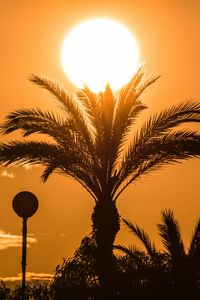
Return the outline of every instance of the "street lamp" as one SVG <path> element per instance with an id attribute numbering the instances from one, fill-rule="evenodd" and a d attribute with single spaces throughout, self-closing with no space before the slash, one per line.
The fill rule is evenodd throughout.
<path id="1" fill-rule="evenodd" d="M 22 224 L 22 233 L 23 237 L 22 244 L 22 263 L 21 261 L 22 267 L 22 299 L 24 300 L 25 298 L 26 277 L 26 250 L 27 230 L 27 219 L 33 216 L 36 211 L 37 211 L 38 207 L 38 200 L 36 196 L 32 193 L 27 191 L 22 191 L 15 195 L 13 199 L 12 205 L 14 210 L 17 215 L 23 219 Z"/>

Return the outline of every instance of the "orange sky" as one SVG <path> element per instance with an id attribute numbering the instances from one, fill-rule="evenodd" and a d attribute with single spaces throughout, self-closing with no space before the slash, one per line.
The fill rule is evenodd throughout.
<path id="1" fill-rule="evenodd" d="M 8 0 L 0 1 L 1 69 L 1 102 L 0 121 L 2 122 L 7 113 L 19 107 L 32 107 L 55 108 L 46 93 L 26 80 L 30 73 L 44 74 L 60 80 L 70 91 L 74 88 L 67 80 L 60 64 L 60 51 L 63 40 L 67 32 L 76 24 L 87 19 L 97 17 L 107 17 L 121 22 L 133 32 L 139 44 L 141 60 L 146 62 L 146 72 L 163 75 L 144 95 L 144 102 L 151 108 L 143 115 L 142 119 L 150 113 L 161 109 L 172 104 L 189 99 L 200 100 L 200 87 L 199 83 L 200 73 L 200 42 L 199 38 L 200 18 L 200 2 L 196 0 L 130 1 L 118 0 L 84 1 L 80 0 L 70 1 Z M 21 235 L 21 221 L 14 213 L 11 206 L 12 200 L 15 194 L 23 190 L 29 190 L 36 194 L 40 202 L 40 206 L 36 215 L 29 220 L 28 230 L 38 242 L 31 242 L 28 251 L 28 271 L 36 273 L 53 273 L 57 264 L 62 262 L 62 257 L 69 257 L 80 243 L 81 239 L 91 231 L 91 223 L 90 218 L 94 204 L 87 193 L 75 182 L 60 175 L 53 175 L 45 185 L 40 182 L 41 168 L 34 168 L 28 171 L 21 167 L 6 170 L 15 177 L 1 176 L 4 169 L 0 169 L 1 198 L 0 205 L 0 229 L 11 235 Z M 199 179 L 200 161 L 192 160 L 179 165 L 167 167 L 161 171 L 148 176 L 127 189 L 118 202 L 119 211 L 122 217 L 136 222 L 149 232 L 153 240 L 159 245 L 155 224 L 160 221 L 160 211 L 165 208 L 173 209 L 182 226 L 184 240 L 188 242 L 196 220 L 200 215 L 199 190 Z M 21 250 L 18 244 L 11 247 L 8 241 L 3 250 L 0 243 L 0 276 L 14 276 L 21 271 Z M 125 232 L 122 228 L 117 241 L 128 245 L 134 241 L 129 233 Z M 4 142 L 7 137 L 1 138 Z"/>

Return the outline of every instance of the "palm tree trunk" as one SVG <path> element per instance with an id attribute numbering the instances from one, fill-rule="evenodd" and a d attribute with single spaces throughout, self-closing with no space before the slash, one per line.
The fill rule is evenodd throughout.
<path id="1" fill-rule="evenodd" d="M 116 268 L 114 259 L 113 254 L 113 245 L 116 235 L 120 228 L 120 217 L 114 201 L 112 201 L 111 197 L 104 197 L 102 200 L 102 198 L 95 204 L 93 215 L 92 213 L 93 231 L 95 236 L 97 247 L 97 270 L 99 278 L 99 283 L 103 293 L 108 293 L 113 290 L 115 284 L 116 272 Z"/>

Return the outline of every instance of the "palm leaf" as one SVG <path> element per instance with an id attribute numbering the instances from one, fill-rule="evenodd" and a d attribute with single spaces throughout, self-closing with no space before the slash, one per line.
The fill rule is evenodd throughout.
<path id="1" fill-rule="evenodd" d="M 144 75 L 141 68 L 136 74 L 127 86 L 123 88 L 116 102 L 115 114 L 114 118 L 113 129 L 113 134 L 112 145 L 115 161 L 115 168 L 117 168 L 118 161 L 124 149 L 124 145 L 126 145 L 128 136 L 137 118 L 142 111 L 148 107 L 140 101 L 140 97 L 143 91 L 150 85 L 156 81 L 158 77 L 151 78 L 146 80 L 143 79 Z"/>
<path id="2" fill-rule="evenodd" d="M 188 254 L 190 257 L 194 257 L 199 256 L 200 250 L 200 219 L 198 219 L 196 223 L 195 229 L 191 239 L 190 245 L 189 249 Z"/>
<path id="3" fill-rule="evenodd" d="M 24 138 L 34 133 L 40 133 L 45 134 L 53 138 L 57 143 L 59 145 L 65 148 L 66 152 L 67 151 L 71 150 L 71 153 L 76 153 L 76 155 L 81 152 L 87 157 L 88 161 L 92 161 L 92 157 L 84 138 L 77 132 L 73 132 L 73 127 L 67 120 L 63 120 L 62 117 L 54 115 L 54 114 L 48 111 L 42 111 L 39 109 L 23 109 L 12 112 L 8 115 L 6 120 L 1 126 L 1 130 L 3 134 L 7 134 L 21 128 Z"/>
<path id="4" fill-rule="evenodd" d="M 135 253 L 140 251 L 139 250 L 139 249 L 134 246 L 129 246 L 127 247 L 121 244 L 116 244 L 118 245 L 114 245 L 113 248 L 117 250 L 122 251 L 124 254 L 129 256 L 130 257 L 134 257 Z"/>
<path id="5" fill-rule="evenodd" d="M 109 85 L 107 85 L 104 93 L 100 93 L 101 111 L 102 112 L 101 118 L 102 128 L 103 126 L 104 137 L 105 143 L 109 143 L 110 145 L 111 138 L 112 128 L 114 113 L 115 103 L 115 99 L 112 91 Z"/>
<path id="6" fill-rule="evenodd" d="M 164 165 L 169 164 L 180 162 L 180 160 L 187 159 L 200 156 L 200 135 L 194 132 L 191 132 L 182 130 L 176 132 L 159 136 L 152 141 L 151 139 L 145 143 L 140 145 L 134 149 L 131 150 L 128 157 L 123 161 L 121 169 L 118 175 L 118 180 L 112 192 L 115 193 L 121 184 L 125 182 L 123 188 L 119 191 L 115 197 L 115 201 L 125 188 L 130 184 L 141 176 L 153 171 L 157 170 Z"/>
<path id="7" fill-rule="evenodd" d="M 132 225 L 134 224 L 129 221 L 124 219 L 122 219 L 124 224 L 126 225 L 130 232 L 132 232 L 143 244 L 146 249 L 147 252 L 152 259 L 154 259 L 157 253 L 156 248 L 155 250 L 155 245 L 151 241 L 147 233 L 141 228 L 137 225 Z"/>
<path id="8" fill-rule="evenodd" d="M 84 105 L 87 111 L 91 122 L 96 131 L 96 135 L 95 136 L 97 142 L 97 135 L 99 140 L 100 137 L 100 134 L 102 130 L 101 122 L 99 117 L 101 112 L 100 97 L 100 95 L 92 92 L 87 86 L 84 86 L 84 88 L 80 90 L 77 91 L 76 94 L 81 103 Z"/>
<path id="9" fill-rule="evenodd" d="M 48 164 L 45 168 L 41 176 L 42 181 L 45 182 L 46 182 L 49 177 L 56 169 L 56 164 L 54 167 L 53 164 Z"/>
<path id="10" fill-rule="evenodd" d="M 6 118 L 5 122 L 0 126 L 0 130 L 3 135 L 8 134 L 16 130 L 21 129 L 24 137 L 26 137 L 34 133 L 39 133 L 46 134 L 53 138 L 57 141 L 63 141 L 63 136 L 67 140 L 71 140 L 73 135 L 71 133 L 72 128 L 68 122 L 59 116 L 57 116 L 51 112 L 47 111 L 43 111 L 39 109 L 21 109 L 10 113 Z"/>
<path id="11" fill-rule="evenodd" d="M 20 142 L 12 142 L 8 144 L 0 144 L 0 164 L 6 166 L 10 165 L 37 164 L 41 164 L 46 167 L 41 177 L 43 181 L 46 181 L 51 173 L 56 170 L 61 173 L 68 175 L 72 177 L 81 183 L 84 188 L 96 199 L 95 194 L 98 195 L 99 191 L 98 189 L 99 185 L 97 183 L 96 178 L 92 172 L 92 167 L 88 164 L 88 160 L 83 158 L 80 152 L 73 152 L 70 148 L 66 148 L 53 144 L 45 142 L 40 142 L 30 141 Z"/>
<path id="12" fill-rule="evenodd" d="M 116 100 L 113 127 L 113 140 L 118 146 L 120 143 L 120 141 L 123 135 L 125 135 L 133 121 L 135 120 L 137 114 L 135 112 L 136 107 L 140 107 L 141 105 L 141 111 L 144 107 L 139 99 L 138 101 L 139 95 L 138 91 L 138 87 L 141 83 L 144 75 L 142 68 L 141 67 L 138 71 L 130 81 L 130 82 L 121 89 Z"/>
<path id="13" fill-rule="evenodd" d="M 136 134 L 133 144 L 136 146 L 139 144 L 143 143 L 151 138 L 157 137 L 159 135 L 163 134 L 170 129 L 175 127 L 186 122 L 188 123 L 191 122 L 200 122 L 200 103 L 192 102 L 193 101 L 189 101 L 178 105 L 175 105 L 169 108 L 162 111 L 158 114 L 156 114 L 149 119 L 142 127 L 140 131 L 140 133 Z"/>
<path id="14" fill-rule="evenodd" d="M 161 214 L 162 214 L 162 224 L 157 224 L 157 226 L 165 248 L 167 252 L 173 260 L 176 260 L 180 258 L 185 257 L 185 251 L 183 242 L 181 237 L 181 233 L 179 224 L 177 220 L 175 220 L 173 213 L 171 210 L 163 210 Z"/>
<path id="15" fill-rule="evenodd" d="M 110 158 L 110 153 L 112 152 L 111 147 L 112 147 L 111 143 L 112 131 L 113 116 L 114 114 L 115 100 L 114 95 L 109 85 L 107 85 L 106 88 L 105 92 L 100 92 L 98 95 L 98 107 L 97 113 L 98 111 L 98 116 L 96 116 L 97 124 L 96 129 L 97 127 L 96 146 L 96 150 L 100 158 L 106 163 L 107 165 Z M 107 166 L 103 165 L 105 166 L 103 167 L 107 169 Z"/>
<path id="16" fill-rule="evenodd" d="M 79 100 L 78 97 L 70 96 L 72 97 L 69 96 L 61 85 L 54 81 L 49 79 L 40 77 L 36 75 L 32 74 L 30 78 L 30 80 L 43 88 L 44 88 L 50 92 L 51 94 L 55 96 L 55 98 L 61 106 L 67 115 L 67 118 L 70 118 L 72 125 L 74 122 L 74 130 L 80 132 L 83 136 L 86 141 L 89 148 L 92 153 L 94 154 L 93 144 L 94 134 L 90 120 L 87 116 L 87 112 L 84 108 L 84 107 Z"/>
<path id="17" fill-rule="evenodd" d="M 114 155 L 113 156 L 115 160 L 115 168 L 117 168 L 118 163 L 118 159 L 121 155 L 121 154 L 124 150 L 125 146 L 127 142 L 128 136 L 130 132 L 133 128 L 135 121 L 142 111 L 148 107 L 138 101 L 135 105 L 130 108 L 124 107 L 123 114 L 123 116 L 121 116 L 121 120 L 119 121 L 114 124 L 112 140 L 112 150 Z M 126 109 L 130 111 L 128 115 Z"/>
<path id="18" fill-rule="evenodd" d="M 135 93 L 135 92 L 139 87 L 144 78 L 145 73 L 144 70 L 143 66 L 140 66 L 140 67 L 134 75 L 129 81 L 129 82 L 120 89 L 119 94 L 120 103 L 120 108 L 124 109 L 123 108 L 122 106 L 127 100 L 129 103 L 130 99 L 128 99 L 129 96 L 132 100 L 134 98 L 130 96 L 132 95 L 130 94 Z"/>
<path id="19" fill-rule="evenodd" d="M 46 164 L 59 157 L 61 160 L 61 153 L 60 149 L 57 145 L 48 143 L 46 142 L 36 142 L 30 141 L 22 142 L 14 141 L 7 144 L 0 144 L 0 163 L 6 165 L 6 166 L 12 164 L 37 164 L 41 163 L 45 165 Z"/>

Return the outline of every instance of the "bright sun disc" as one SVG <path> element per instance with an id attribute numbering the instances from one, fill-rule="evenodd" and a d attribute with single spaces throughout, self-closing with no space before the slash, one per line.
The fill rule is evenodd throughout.
<path id="1" fill-rule="evenodd" d="M 137 43 L 132 34 L 122 25 L 114 21 L 106 19 L 93 19 L 80 24 L 70 31 L 63 43 L 61 57 L 62 65 L 67 76 L 74 85 L 80 88 L 85 84 L 93 91 L 96 92 L 103 91 L 108 82 L 114 91 L 119 89 L 131 79 L 138 67 L 139 57 L 139 52 Z"/>

